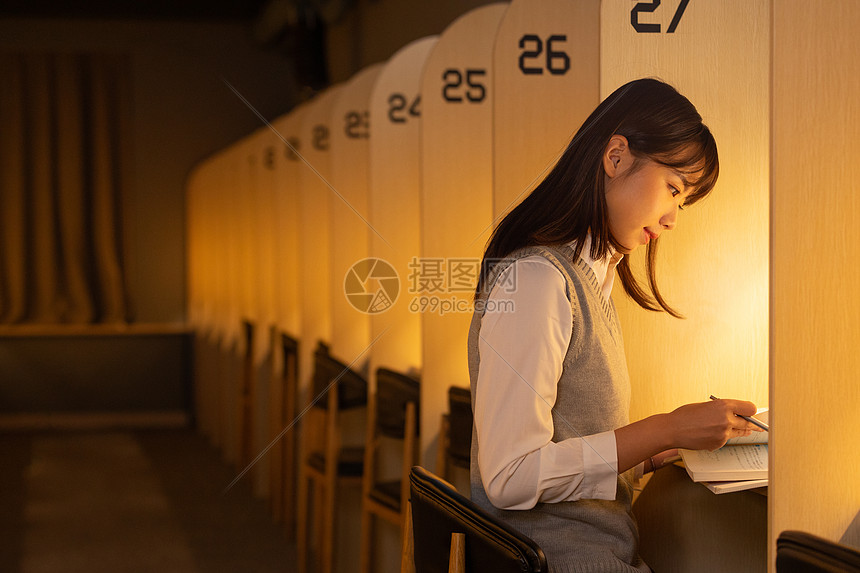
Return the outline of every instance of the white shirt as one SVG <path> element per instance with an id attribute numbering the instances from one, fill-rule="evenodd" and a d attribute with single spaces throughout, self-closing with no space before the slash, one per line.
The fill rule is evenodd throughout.
<path id="1" fill-rule="evenodd" d="M 566 284 L 562 273 L 542 256 L 530 256 L 518 260 L 503 272 L 490 294 L 482 321 L 478 346 L 481 359 L 476 386 L 475 419 L 479 448 L 478 462 L 487 496 L 494 505 L 503 509 L 530 509 L 538 502 L 549 503 L 582 499 L 616 499 L 617 453 L 614 431 L 553 443 L 553 422 L 551 412 L 556 396 L 556 388 L 571 338 L 572 320 L 570 303 L 565 294 Z M 580 256 L 591 267 L 606 298 L 610 296 L 620 252 L 599 262 L 590 257 L 590 246 L 586 245 Z"/>

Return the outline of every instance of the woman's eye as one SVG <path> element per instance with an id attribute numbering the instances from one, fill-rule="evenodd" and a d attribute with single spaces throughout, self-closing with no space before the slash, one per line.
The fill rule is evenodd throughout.
<path id="1" fill-rule="evenodd" d="M 672 197 L 675 197 L 681 194 L 680 190 L 679 190 L 673 186 L 670 185 L 670 186 Z M 680 211 L 684 211 L 684 206 L 682 202 L 678 207 Z"/>

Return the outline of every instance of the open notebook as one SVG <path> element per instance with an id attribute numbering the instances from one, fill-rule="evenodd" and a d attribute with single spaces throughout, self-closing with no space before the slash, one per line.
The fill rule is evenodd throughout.
<path id="1" fill-rule="evenodd" d="M 725 446 L 714 451 L 679 449 L 680 454 L 687 472 L 693 481 L 702 483 L 715 493 L 725 493 L 765 486 L 768 484 L 768 432 L 753 432 L 748 436 L 730 439 Z M 753 417 L 768 424 L 768 409 L 762 409 Z"/>

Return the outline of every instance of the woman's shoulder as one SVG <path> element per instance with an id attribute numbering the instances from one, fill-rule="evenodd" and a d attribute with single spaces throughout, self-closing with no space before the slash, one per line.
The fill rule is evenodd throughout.
<path id="1" fill-rule="evenodd" d="M 548 269 L 553 269 L 565 279 L 574 278 L 577 273 L 577 266 L 574 262 L 574 251 L 569 245 L 560 246 L 532 246 L 519 249 L 507 257 L 521 268 L 531 265 L 539 266 Z"/>
<path id="2" fill-rule="evenodd" d="M 564 247 L 531 246 L 516 250 L 500 260 L 494 261 L 484 287 L 491 292 L 484 291 L 486 296 L 499 297 L 516 290 L 533 294 L 548 294 L 552 291 L 559 291 L 569 299 L 570 284 L 581 282 L 576 267 L 571 261 L 573 251 Z"/>
<path id="3" fill-rule="evenodd" d="M 492 284 L 491 298 L 516 298 L 520 296 L 531 297 L 543 297 L 553 295 L 567 298 L 567 279 L 563 270 L 549 259 L 537 254 L 533 254 L 510 260 L 499 273 L 496 279 Z"/>

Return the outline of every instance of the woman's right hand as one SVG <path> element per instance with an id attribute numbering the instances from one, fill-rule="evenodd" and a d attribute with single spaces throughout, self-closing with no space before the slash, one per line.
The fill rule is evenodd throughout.
<path id="1" fill-rule="evenodd" d="M 720 399 L 701 403 L 687 404 L 676 409 L 668 414 L 669 424 L 673 431 L 675 447 L 696 450 L 714 450 L 723 446 L 729 438 L 749 435 L 751 431 L 764 431 L 735 414 L 750 416 L 756 414 L 756 407 L 752 402 L 727 399 Z"/>

